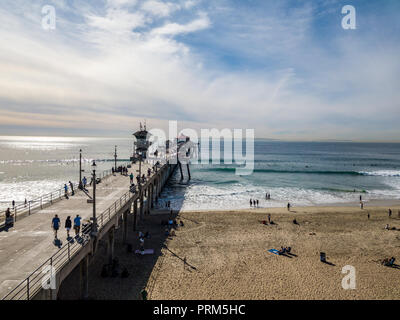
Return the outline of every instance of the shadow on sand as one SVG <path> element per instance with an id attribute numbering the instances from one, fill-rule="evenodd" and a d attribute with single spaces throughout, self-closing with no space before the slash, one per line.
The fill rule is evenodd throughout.
<path id="1" fill-rule="evenodd" d="M 168 248 L 168 241 L 174 241 L 175 236 L 171 236 L 177 228 L 185 230 L 185 226 L 179 226 L 180 217 L 179 212 L 183 202 L 174 202 L 174 207 L 172 212 L 163 208 L 153 210 L 154 214 L 145 216 L 137 225 L 136 231 L 133 231 L 133 215 L 128 216 L 128 231 L 126 243 L 123 243 L 123 233 L 121 228 L 115 232 L 114 256 L 116 258 L 113 264 L 118 265 L 116 269 L 104 276 L 104 267 L 109 265 L 106 237 L 99 241 L 98 249 L 89 265 L 89 299 L 96 300 L 131 300 L 141 299 L 141 292 L 145 287 L 148 294 L 148 299 L 152 299 L 152 293 L 159 277 L 164 258 L 162 251 L 163 249 L 182 261 L 182 270 L 197 270 L 185 257 L 181 257 Z M 80 271 L 78 265 L 73 272 L 64 280 L 60 287 L 58 298 L 64 300 L 76 300 L 80 298 Z M 150 234 L 145 240 L 144 249 L 154 249 L 154 254 L 136 254 L 135 250 L 141 248 L 138 235 L 139 231 Z M 166 233 L 168 227 L 165 223 L 170 219 L 176 220 L 178 225 L 171 227 L 171 234 Z M 168 197 L 160 200 L 165 202 Z"/>

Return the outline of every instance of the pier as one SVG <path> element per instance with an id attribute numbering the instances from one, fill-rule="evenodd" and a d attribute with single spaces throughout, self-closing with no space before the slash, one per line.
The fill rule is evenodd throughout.
<path id="1" fill-rule="evenodd" d="M 148 215 L 156 202 L 164 186 L 177 167 L 177 164 L 172 164 L 166 159 L 165 163 L 154 165 L 145 162 L 133 163 L 128 170 L 128 175 L 123 175 L 119 173 L 111 174 L 103 174 L 101 180 L 96 186 L 96 222 L 93 226 L 93 204 L 88 201 L 88 196 L 83 190 L 76 190 L 74 195 L 66 199 L 61 193 L 45 205 L 36 204 L 34 211 L 32 206 L 20 213 L 12 228 L 7 231 L 0 232 L 0 296 L 6 300 L 26 300 L 41 299 L 52 300 L 57 299 L 58 289 L 65 278 L 76 268 L 80 268 L 81 280 L 81 299 L 88 298 L 88 266 L 96 253 L 98 241 L 102 239 L 107 241 L 109 261 L 112 261 L 114 253 L 114 234 L 117 230 L 122 233 L 125 240 L 128 232 L 135 232 L 138 222 Z M 64 226 L 65 219 L 70 216 L 72 221 L 78 213 L 82 218 L 82 228 L 80 236 L 72 241 L 67 241 L 67 235 Z M 61 222 L 57 237 L 62 241 L 62 246 L 58 247 L 53 243 L 54 235 L 50 222 L 56 213 L 59 217 Z M 146 175 L 146 180 L 136 187 L 136 191 L 130 190 L 130 172 L 136 177 L 139 172 Z M 74 237 L 75 233 L 72 229 L 69 234 Z M 89 187 L 91 193 L 93 188 Z"/>

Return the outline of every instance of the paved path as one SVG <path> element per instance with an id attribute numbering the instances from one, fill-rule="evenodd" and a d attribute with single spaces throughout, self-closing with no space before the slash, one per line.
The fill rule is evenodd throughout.
<path id="1" fill-rule="evenodd" d="M 68 200 L 64 199 L 55 203 L 49 207 L 35 212 L 31 215 L 17 221 L 14 227 L 6 231 L 0 232 L 0 298 L 2 298 L 51 256 L 59 250 L 53 243 L 54 235 L 51 225 L 51 220 L 57 213 L 61 221 L 60 229 L 58 232 L 58 238 L 62 241 L 64 246 L 67 243 L 66 238 L 66 231 L 64 226 L 67 216 L 71 216 L 71 221 L 78 214 L 82 217 L 82 221 L 88 221 L 92 215 L 93 205 L 87 202 L 88 197 L 82 192 L 78 191 Z M 109 176 L 103 179 L 101 183 L 96 186 L 96 203 L 97 215 L 99 215 L 109 207 L 125 193 L 129 190 L 130 181 L 129 177 L 123 176 L 118 173 L 114 176 Z M 133 172 L 135 176 L 138 174 L 138 164 L 133 165 L 129 172 Z M 148 164 L 142 164 L 142 173 L 147 174 L 147 169 L 151 166 Z M 92 194 L 92 188 L 88 187 L 90 194 Z M 71 235 L 76 234 L 71 229 Z"/>

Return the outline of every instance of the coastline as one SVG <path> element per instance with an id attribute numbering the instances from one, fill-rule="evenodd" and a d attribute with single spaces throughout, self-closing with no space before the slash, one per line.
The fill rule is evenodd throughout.
<path id="1" fill-rule="evenodd" d="M 209 209 L 185 210 L 187 209 L 173 210 L 182 213 L 196 213 L 217 212 L 221 213 L 226 212 L 241 212 L 256 211 L 275 210 L 284 209 L 286 212 L 287 210 L 285 206 L 272 206 L 270 207 L 261 206 L 257 207 L 253 207 L 232 209 Z M 378 208 L 379 209 L 393 207 L 400 207 L 400 199 L 372 199 L 363 201 L 364 205 L 364 211 L 366 211 Z M 360 203 L 355 201 L 353 202 L 322 203 L 320 204 L 292 206 L 292 209 L 297 208 L 305 209 L 308 208 L 330 208 L 335 207 L 356 209 L 360 207 Z"/>

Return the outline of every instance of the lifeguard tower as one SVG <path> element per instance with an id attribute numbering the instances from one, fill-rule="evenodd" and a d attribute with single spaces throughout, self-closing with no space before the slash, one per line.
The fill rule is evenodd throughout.
<path id="1" fill-rule="evenodd" d="M 144 159 L 146 159 L 146 155 L 149 147 L 152 144 L 149 140 L 151 134 L 147 131 L 145 123 L 142 127 L 142 123 L 140 123 L 140 130 L 134 133 L 133 136 L 137 139 L 134 143 L 134 149 L 133 156 L 130 161 L 135 161 L 139 159 L 139 158 Z"/>

